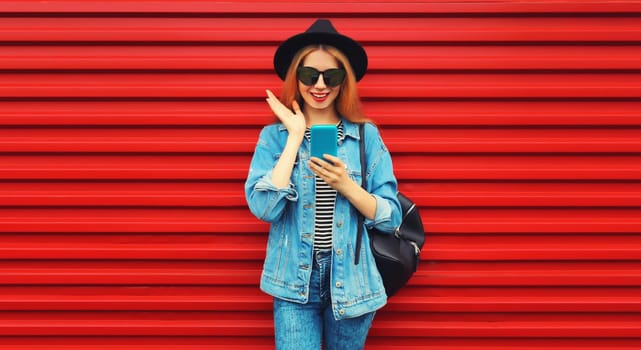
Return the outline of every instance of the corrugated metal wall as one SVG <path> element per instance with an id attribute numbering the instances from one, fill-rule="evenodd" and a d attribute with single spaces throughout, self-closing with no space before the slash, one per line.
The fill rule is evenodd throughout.
<path id="1" fill-rule="evenodd" d="M 402 189 L 421 205 L 428 234 L 423 261 L 415 280 L 377 316 L 367 349 L 640 349 L 641 339 L 641 1 L 381 2 L 356 3 L 328 0 L 316 3 L 240 1 L 3 1 L 0 6 L 0 341 L 1 349 L 271 349 L 271 304 L 257 287 L 267 229 L 245 207 L 242 186 L 258 131 L 272 119 L 263 98 L 264 89 L 281 87 L 270 65 L 277 42 L 308 27 L 317 16 L 330 17 L 341 31 L 363 42 L 371 57 L 371 70 L 361 85 L 368 113 L 378 122 L 394 158 Z"/>

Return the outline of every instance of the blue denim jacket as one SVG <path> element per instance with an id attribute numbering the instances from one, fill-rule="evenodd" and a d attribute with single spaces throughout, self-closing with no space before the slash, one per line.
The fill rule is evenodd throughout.
<path id="1" fill-rule="evenodd" d="M 288 135 L 286 128 L 281 124 L 271 124 L 262 130 L 253 156 L 245 186 L 246 199 L 250 210 L 259 219 L 271 223 L 260 286 L 263 291 L 273 296 L 294 302 L 307 303 L 313 254 L 315 199 L 315 176 L 308 166 L 309 157 L 309 142 L 305 139 L 299 149 L 288 188 L 278 189 L 271 180 L 272 170 L 285 146 Z M 335 204 L 331 279 L 331 296 L 334 319 L 352 318 L 376 310 L 385 305 L 387 297 L 370 249 L 368 235 L 364 232 L 359 265 L 354 264 L 355 245 L 358 221 L 357 212 L 345 197 L 338 193 Z M 374 220 L 365 219 L 364 226 L 375 227 L 384 232 L 392 232 L 401 222 L 401 208 L 396 196 L 397 186 L 390 155 L 381 138 L 377 128 L 372 124 L 367 124 L 365 130 L 367 168 L 366 177 L 368 191 L 376 198 L 376 212 Z M 338 146 L 338 156 L 347 166 L 348 174 L 357 184 L 361 184 L 361 173 L 358 125 L 344 119 L 344 135 Z"/>

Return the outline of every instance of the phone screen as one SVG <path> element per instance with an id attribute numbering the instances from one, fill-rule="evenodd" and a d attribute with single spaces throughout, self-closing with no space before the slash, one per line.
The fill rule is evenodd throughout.
<path id="1" fill-rule="evenodd" d="M 311 156 L 326 160 L 323 158 L 323 154 L 327 154 L 337 156 L 337 129 L 336 125 L 313 125 L 311 128 Z"/>

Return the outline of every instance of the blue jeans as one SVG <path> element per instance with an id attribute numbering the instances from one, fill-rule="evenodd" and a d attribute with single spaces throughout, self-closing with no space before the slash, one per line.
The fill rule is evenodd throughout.
<path id="1" fill-rule="evenodd" d="M 321 342 L 326 350 L 334 350 L 343 349 L 348 350 L 363 349 L 366 337 L 374 317 L 375 311 L 358 317 L 336 321 L 333 316 L 329 284 L 331 268 L 331 250 L 315 252 L 310 284 L 308 303 L 303 304 L 286 301 L 278 298 L 274 298 L 274 315 L 276 350 L 316 350 L 321 349 Z"/>

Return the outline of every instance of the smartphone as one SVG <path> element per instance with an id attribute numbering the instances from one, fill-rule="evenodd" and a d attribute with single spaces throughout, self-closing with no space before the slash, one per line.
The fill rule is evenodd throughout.
<path id="1" fill-rule="evenodd" d="M 323 154 L 327 154 L 337 156 L 338 151 L 337 140 L 337 125 L 328 125 L 322 124 L 320 125 L 315 125 L 311 126 L 311 156 L 327 161 L 323 156 Z"/>

